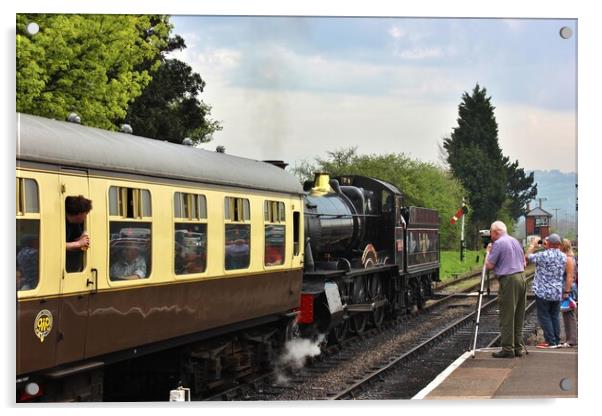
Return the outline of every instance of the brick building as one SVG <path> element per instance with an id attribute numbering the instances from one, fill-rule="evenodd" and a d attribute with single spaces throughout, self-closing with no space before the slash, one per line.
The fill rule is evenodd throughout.
<path id="1" fill-rule="evenodd" d="M 553 215 L 545 211 L 540 205 L 532 210 L 528 211 L 525 217 L 526 235 L 529 236 L 534 235 L 538 235 L 542 238 L 547 237 L 550 233 L 550 220 Z"/>

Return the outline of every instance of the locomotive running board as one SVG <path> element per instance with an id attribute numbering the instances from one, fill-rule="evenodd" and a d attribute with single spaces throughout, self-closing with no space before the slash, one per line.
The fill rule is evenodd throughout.
<path id="1" fill-rule="evenodd" d="M 349 312 L 372 312 L 377 308 L 384 306 L 387 302 L 387 301 L 388 300 L 385 299 L 377 301 L 367 304 L 350 304 L 346 305 L 345 309 Z"/>

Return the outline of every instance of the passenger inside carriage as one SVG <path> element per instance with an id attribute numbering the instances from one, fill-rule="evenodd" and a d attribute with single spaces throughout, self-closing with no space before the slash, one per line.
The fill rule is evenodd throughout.
<path id="1" fill-rule="evenodd" d="M 111 257 L 110 276 L 111 280 L 130 280 L 147 278 L 147 262 L 143 254 L 144 250 L 144 241 L 132 241 L 133 239 L 122 239 L 114 242 L 111 248 Z"/>
<path id="2" fill-rule="evenodd" d="M 250 260 L 250 226 L 247 225 L 229 224 L 226 227 L 226 245 L 225 249 L 226 253 L 225 260 L 225 266 L 226 270 L 249 268 Z"/>
<path id="3" fill-rule="evenodd" d="M 186 228 L 176 230 L 175 237 L 175 272 L 177 275 L 186 274 L 201 273 L 206 270 L 206 258 L 207 254 L 206 249 L 207 245 L 206 234 L 203 227 L 196 225 L 191 227 L 195 231 L 191 231 Z M 186 225 L 183 227 L 188 227 L 191 225 Z"/>
<path id="4" fill-rule="evenodd" d="M 22 238 L 21 244 L 16 257 L 16 273 L 17 283 L 16 281 L 17 290 L 29 290 L 33 289 L 37 286 L 39 277 L 39 262 L 38 237 L 35 235 L 27 235 Z"/>

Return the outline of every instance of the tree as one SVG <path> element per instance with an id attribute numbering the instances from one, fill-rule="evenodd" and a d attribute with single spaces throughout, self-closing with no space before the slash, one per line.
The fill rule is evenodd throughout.
<path id="1" fill-rule="evenodd" d="M 152 73 L 152 81 L 139 97 L 131 104 L 128 110 L 127 122 L 131 124 L 135 133 L 147 137 L 165 140 L 177 143 L 181 143 L 183 139 L 187 137 L 198 143 L 210 141 L 212 133 L 222 129 L 218 122 L 208 119 L 211 107 L 201 101 L 197 97 L 203 90 L 205 83 L 199 74 L 193 72 L 191 67 L 185 63 L 175 59 L 163 59 L 158 69 Z M 182 43 L 181 48 L 186 46 Z"/>
<path id="2" fill-rule="evenodd" d="M 536 194 L 536 187 L 533 187 L 533 175 L 525 176 L 524 170 L 518 167 L 518 161 L 510 164 L 508 158 L 503 155 L 498 140 L 498 127 L 494 113 L 495 108 L 491 103 L 491 97 L 487 97 L 487 91 L 477 84 L 470 95 L 464 92 L 459 108 L 458 127 L 454 128 L 450 138 L 444 138 L 443 147 L 447 154 L 447 161 L 454 176 L 459 179 L 468 193 L 468 201 L 472 210 L 473 228 L 472 238 L 476 241 L 478 229 L 487 228 L 492 221 L 499 219 L 514 221 L 523 213 L 525 203 Z"/>
<path id="3" fill-rule="evenodd" d="M 459 240 L 460 230 L 458 226 L 451 225 L 449 220 L 460 206 L 465 191 L 457 179 L 453 178 L 449 172 L 433 164 L 411 159 L 403 154 L 365 155 L 357 155 L 357 147 L 352 147 L 328 152 L 325 159 L 317 158 L 314 164 L 306 162 L 293 170 L 301 180 L 313 179 L 313 173 L 319 171 L 326 172 L 333 176 L 347 174 L 363 175 L 380 179 L 393 184 L 402 192 L 405 206 L 414 205 L 437 209 L 441 220 L 440 229 L 440 243 L 442 248 L 450 248 L 456 246 Z"/>
<path id="4" fill-rule="evenodd" d="M 123 15 L 96 15 L 18 14 L 17 19 L 17 111 L 63 120 L 71 112 L 78 112 L 84 124 L 116 131 L 120 122 L 125 118 L 128 104 L 141 93 L 151 80 L 148 68 L 156 68 L 160 51 L 168 46 L 168 37 L 171 27 L 167 17 Z M 36 34 L 28 34 L 26 27 L 29 22 L 36 22 L 41 30 Z"/>
<path id="5" fill-rule="evenodd" d="M 507 167 L 507 188 L 506 192 L 508 201 L 508 213 L 515 221 L 521 216 L 526 214 L 526 204 L 537 196 L 537 184 L 534 185 L 534 174 L 532 171 L 529 175 L 525 175 L 524 169 L 518 167 L 518 161 L 510 163 L 508 158 L 505 158 L 505 163 Z"/>

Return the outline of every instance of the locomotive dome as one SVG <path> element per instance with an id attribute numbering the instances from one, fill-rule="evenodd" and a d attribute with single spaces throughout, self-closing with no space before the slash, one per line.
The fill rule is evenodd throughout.
<path id="1" fill-rule="evenodd" d="M 18 113 L 17 160 L 22 161 L 29 161 L 80 168 L 86 168 L 198 182 L 295 194 L 303 194 L 302 186 L 294 176 L 271 164 L 259 161 L 133 135 L 119 132 L 115 132 L 26 114 Z"/>

